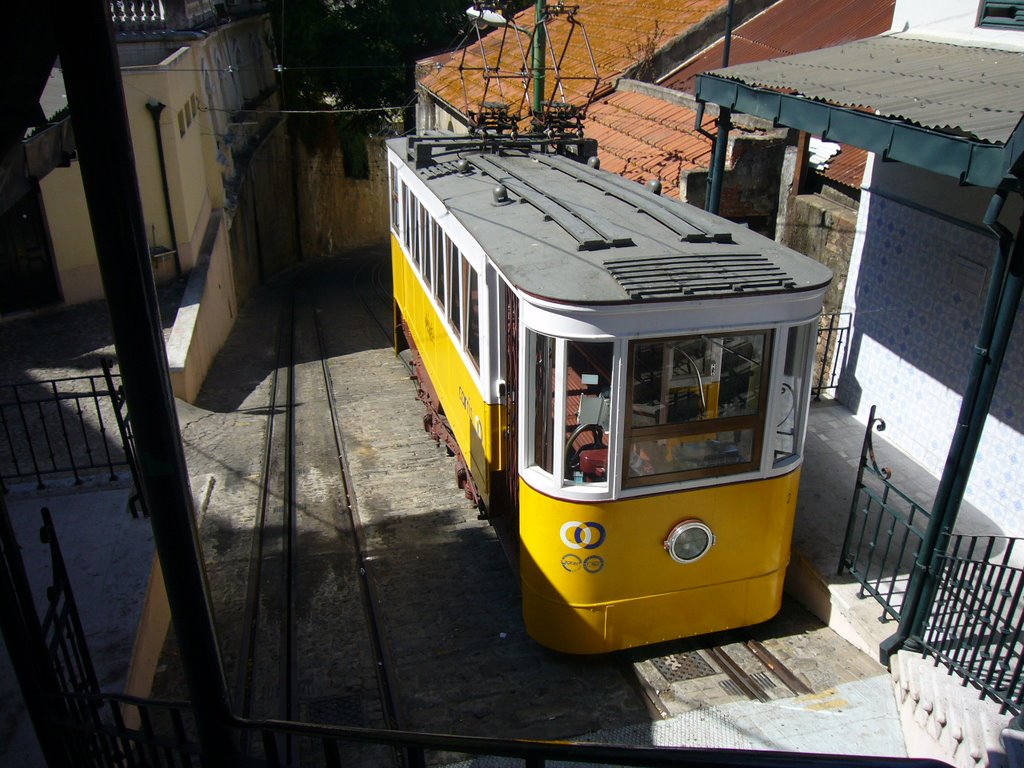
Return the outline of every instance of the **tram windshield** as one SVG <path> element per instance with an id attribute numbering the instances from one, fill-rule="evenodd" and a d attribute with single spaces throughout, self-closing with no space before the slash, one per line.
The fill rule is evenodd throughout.
<path id="1" fill-rule="evenodd" d="M 628 398 L 623 485 L 632 486 L 747 471 L 758 466 L 763 432 L 768 370 L 765 357 L 770 346 L 770 332 L 728 335 L 700 335 L 631 342 L 629 351 Z"/>

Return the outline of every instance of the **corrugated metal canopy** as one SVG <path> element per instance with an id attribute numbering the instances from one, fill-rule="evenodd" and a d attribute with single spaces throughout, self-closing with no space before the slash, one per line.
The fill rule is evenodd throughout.
<path id="1" fill-rule="evenodd" d="M 731 38 L 729 66 L 792 55 L 846 43 L 888 31 L 891 25 L 895 0 L 817 0 L 809 4 L 806 0 L 780 0 L 735 29 Z M 719 40 L 660 81 L 659 85 L 690 93 L 694 92 L 696 75 L 722 67 L 724 40 Z"/>
<path id="2" fill-rule="evenodd" d="M 1024 113 L 1024 52 L 948 44 L 894 35 L 870 38 L 817 51 L 724 69 L 698 77 L 698 98 L 819 135 L 881 153 L 885 157 L 957 177 L 967 183 L 996 187 L 1016 160 L 1004 149 Z"/>

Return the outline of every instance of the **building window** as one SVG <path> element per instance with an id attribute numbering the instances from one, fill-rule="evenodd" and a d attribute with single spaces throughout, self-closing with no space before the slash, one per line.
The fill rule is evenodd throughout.
<path id="1" fill-rule="evenodd" d="M 1024 0 L 984 0 L 981 5 L 978 26 L 989 28 L 1003 28 L 1024 30 Z"/>

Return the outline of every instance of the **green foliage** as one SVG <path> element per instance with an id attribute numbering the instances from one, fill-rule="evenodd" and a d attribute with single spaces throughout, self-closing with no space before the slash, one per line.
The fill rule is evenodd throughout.
<path id="1" fill-rule="evenodd" d="M 466 0 L 382 0 L 271 0 L 268 4 L 274 28 L 278 60 L 284 67 L 284 90 L 289 108 L 315 108 L 327 106 L 360 109 L 401 106 L 411 103 L 414 97 L 413 67 L 417 59 L 446 49 L 459 42 L 465 23 Z"/>

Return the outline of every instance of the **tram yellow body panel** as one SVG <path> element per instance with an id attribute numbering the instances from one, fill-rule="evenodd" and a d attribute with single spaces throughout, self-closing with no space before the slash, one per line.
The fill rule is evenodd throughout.
<path id="1" fill-rule="evenodd" d="M 783 582 L 789 559 L 800 471 L 795 471 L 781 477 L 593 504 L 566 501 L 546 496 L 520 481 L 520 558 L 524 617 L 529 634 L 547 647 L 570 653 L 598 653 L 755 624 L 775 616 L 781 605 Z M 663 545 L 676 523 L 692 518 L 702 520 L 715 534 L 715 543 L 701 559 L 685 564 L 672 560 Z"/>
<path id="2" fill-rule="evenodd" d="M 500 437 L 506 425 L 506 408 L 500 404 L 488 404 L 482 397 L 472 374 L 448 330 L 446 318 L 440 315 L 411 266 L 396 238 L 392 235 L 392 259 L 394 298 L 401 311 L 442 405 L 446 417 L 481 493 L 487 496 L 490 492 L 491 473 L 506 468 Z"/>

